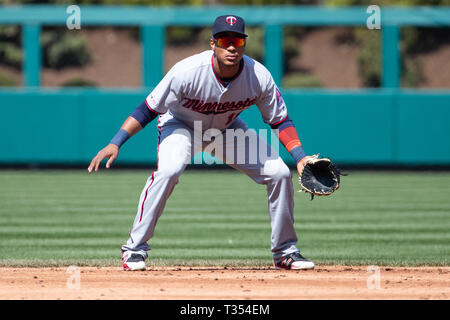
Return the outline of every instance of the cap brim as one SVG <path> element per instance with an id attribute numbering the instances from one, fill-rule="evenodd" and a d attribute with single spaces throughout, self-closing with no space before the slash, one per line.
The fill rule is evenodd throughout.
<path id="1" fill-rule="evenodd" d="M 233 31 L 226 29 L 224 30 L 216 31 L 213 35 L 213 37 L 220 33 L 227 32 L 232 32 L 243 36 L 248 37 L 248 35 L 244 33 Z"/>

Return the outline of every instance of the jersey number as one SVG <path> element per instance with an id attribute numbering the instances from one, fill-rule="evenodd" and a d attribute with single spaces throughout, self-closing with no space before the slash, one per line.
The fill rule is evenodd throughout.
<path id="1" fill-rule="evenodd" d="M 234 113 L 230 114 L 227 121 L 225 125 L 228 125 L 241 113 L 237 112 L 239 113 Z"/>

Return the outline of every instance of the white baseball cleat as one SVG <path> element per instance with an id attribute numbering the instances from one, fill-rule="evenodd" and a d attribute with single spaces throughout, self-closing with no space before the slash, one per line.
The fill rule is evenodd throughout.
<path id="1" fill-rule="evenodd" d="M 141 255 L 137 253 L 124 252 L 122 256 L 123 266 L 124 270 L 127 271 L 138 271 L 145 270 L 146 268 L 145 262 L 145 258 Z"/>
<path id="2" fill-rule="evenodd" d="M 313 262 L 308 260 L 301 255 L 300 252 L 295 252 L 286 256 L 280 261 L 276 263 L 274 263 L 275 269 L 296 270 L 301 270 L 314 269 L 315 265 Z"/>

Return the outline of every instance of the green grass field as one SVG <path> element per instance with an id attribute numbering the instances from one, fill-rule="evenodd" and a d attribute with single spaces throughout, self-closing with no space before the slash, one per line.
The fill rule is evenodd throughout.
<path id="1" fill-rule="evenodd" d="M 295 224 L 299 239 L 299 246 L 304 255 L 319 264 L 416 266 L 421 265 L 448 266 L 450 249 L 450 172 L 364 172 L 350 171 L 349 176 L 343 177 L 341 189 L 331 196 L 309 201 L 307 194 L 297 193 L 295 199 Z M 46 170 L 38 171 L 4 170 L 0 172 L 0 266 L 60 266 L 67 265 L 120 266 L 120 245 L 126 241 L 136 212 L 139 195 L 151 170 L 103 170 L 91 175 L 84 170 Z M 149 265 L 175 265 L 268 266 L 272 264 L 270 248 L 270 228 L 265 187 L 255 183 L 243 174 L 230 170 L 195 170 L 187 168 L 175 189 L 157 226 L 155 236 L 150 242 L 151 247 Z M 293 173 L 295 188 L 297 175 Z"/>

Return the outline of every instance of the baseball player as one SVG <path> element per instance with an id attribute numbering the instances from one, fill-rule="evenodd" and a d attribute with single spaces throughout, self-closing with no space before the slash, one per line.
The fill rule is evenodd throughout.
<path id="1" fill-rule="evenodd" d="M 303 257 L 297 247 L 297 236 L 294 227 L 294 191 L 290 170 L 278 155 L 269 157 L 258 156 L 255 161 L 248 161 L 256 150 L 250 143 L 245 143 L 245 139 L 228 139 L 227 136 L 236 131 L 244 132 L 249 141 L 257 144 L 259 150 L 272 148 L 253 130 L 249 129 L 244 121 L 239 118 L 239 114 L 253 105 L 257 106 L 265 123 L 275 130 L 279 139 L 295 160 L 300 175 L 308 157 L 303 150 L 294 125 L 288 114 L 284 100 L 270 73 L 263 65 L 244 54 L 247 39 L 244 20 L 232 14 L 216 17 L 210 42 L 211 49 L 187 58 L 175 64 L 143 102 L 134 110 L 108 145 L 97 153 L 88 167 L 88 172 L 97 171 L 102 160 L 108 158 L 105 168 L 110 168 L 124 142 L 143 128 L 154 119 L 158 118 L 159 135 L 157 153 L 157 168 L 147 180 L 140 197 L 137 213 L 127 242 L 122 247 L 123 270 L 146 270 L 145 261 L 151 248 L 147 242 L 153 237 L 156 224 L 180 176 L 196 152 L 204 150 L 211 143 L 222 144 L 222 152 L 217 152 L 214 156 L 247 175 L 257 183 L 266 185 L 271 226 L 271 248 L 275 268 L 282 269 L 314 269 L 314 263 Z M 235 156 L 246 155 L 245 161 L 236 161 Z M 203 134 L 208 132 L 208 136 L 195 134 L 200 130 Z"/>

